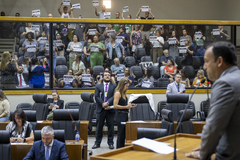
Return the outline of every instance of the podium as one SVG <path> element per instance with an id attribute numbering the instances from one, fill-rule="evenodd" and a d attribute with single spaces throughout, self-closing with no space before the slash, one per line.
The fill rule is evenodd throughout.
<path id="1" fill-rule="evenodd" d="M 134 159 L 149 160 L 172 160 L 173 158 L 173 153 L 167 154 L 159 154 L 147 149 L 140 146 L 134 145 L 130 145 L 132 146 L 127 146 L 119 149 L 101 154 L 92 156 L 91 155 L 90 160 L 105 160 L 109 159 L 124 160 Z M 190 152 L 195 148 L 199 147 L 201 142 L 201 136 L 188 134 L 177 134 L 177 150 L 178 148 L 177 155 L 177 159 L 180 160 L 188 160 L 192 159 L 190 158 L 185 157 L 185 154 Z M 170 135 L 162 138 L 156 139 L 156 141 L 170 143 L 170 145 L 169 146 L 173 147 L 174 145 L 174 135 Z"/>

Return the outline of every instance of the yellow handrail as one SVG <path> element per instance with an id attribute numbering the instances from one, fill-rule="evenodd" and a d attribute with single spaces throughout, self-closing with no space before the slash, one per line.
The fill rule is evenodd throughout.
<path id="1" fill-rule="evenodd" d="M 0 21 L 15 21 L 34 22 L 59 22 L 63 23 L 66 22 L 71 23 L 69 22 L 80 23 L 104 23 L 108 24 L 109 23 L 136 24 L 171 24 L 196 25 L 240 25 L 240 21 L 230 21 L 224 20 L 226 21 L 220 20 L 222 21 L 214 20 L 156 20 L 149 20 L 129 19 L 86 19 L 68 18 L 69 19 L 63 18 L 58 18 L 38 17 L 13 17 L 1 16 L 0 19 Z"/>

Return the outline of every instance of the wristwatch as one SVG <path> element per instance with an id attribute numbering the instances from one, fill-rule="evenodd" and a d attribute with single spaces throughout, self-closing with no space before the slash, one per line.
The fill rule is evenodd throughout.
<path id="1" fill-rule="evenodd" d="M 24 138 L 24 142 L 26 142 L 26 138 Z"/>

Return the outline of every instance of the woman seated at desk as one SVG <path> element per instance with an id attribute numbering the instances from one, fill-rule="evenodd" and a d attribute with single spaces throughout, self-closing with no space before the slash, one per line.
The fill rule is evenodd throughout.
<path id="1" fill-rule="evenodd" d="M 16 142 L 29 142 L 34 140 L 34 136 L 32 128 L 32 125 L 27 120 L 27 118 L 25 114 L 22 109 L 17 109 L 13 114 L 13 120 L 6 126 L 6 130 L 9 131 L 10 135 L 10 141 L 11 143 Z"/>
<path id="2" fill-rule="evenodd" d="M 52 97 L 54 98 L 48 98 L 48 102 L 49 106 L 48 108 L 49 110 L 49 114 L 47 116 L 47 120 L 53 120 L 53 110 L 58 109 L 63 109 L 64 105 L 64 101 L 59 99 L 61 98 L 60 97 L 57 90 L 53 90 L 52 93 Z"/>

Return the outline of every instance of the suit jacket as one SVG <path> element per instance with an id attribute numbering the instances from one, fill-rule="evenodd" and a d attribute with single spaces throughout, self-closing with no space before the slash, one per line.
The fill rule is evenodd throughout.
<path id="1" fill-rule="evenodd" d="M 240 75 L 240 71 L 236 65 L 224 71 L 218 80 L 216 80 L 212 87 L 210 105 L 209 112 L 208 116 L 206 120 L 206 124 L 203 129 L 202 133 L 202 137 L 200 155 L 200 159 L 210 159 L 210 157 L 216 150 L 216 160 L 235 160 L 240 159 L 240 98 L 240 87 L 239 83 Z"/>
<path id="2" fill-rule="evenodd" d="M 105 109 L 102 107 L 102 103 L 104 103 L 104 85 L 102 82 L 101 84 L 97 84 L 95 88 L 95 99 L 97 103 L 96 113 L 100 113 Z M 107 101 L 109 105 L 109 106 L 113 105 L 114 94 L 116 86 L 116 84 L 110 83 L 109 82 L 109 86 L 107 96 Z M 114 110 L 109 110 L 111 113 L 111 111 L 114 112 Z"/>
<path id="3" fill-rule="evenodd" d="M 54 140 L 52 147 L 51 152 L 49 159 L 50 160 L 69 160 L 68 156 L 66 152 L 66 147 L 65 143 L 59 141 L 55 139 Z M 43 144 L 42 140 L 41 140 L 34 142 L 34 143 L 31 149 L 23 160 L 44 160 L 45 158 L 45 151 L 44 142 Z"/>
<path id="4" fill-rule="evenodd" d="M 28 73 L 22 73 L 22 76 L 27 86 L 29 84 L 28 77 Z M 20 83 L 18 80 L 18 85 Z"/>
<path id="5" fill-rule="evenodd" d="M 58 99 L 57 104 L 59 107 L 59 109 L 63 109 L 64 105 L 64 101 L 63 100 L 59 100 Z M 54 100 L 52 99 L 54 98 L 48 98 L 48 101 L 47 99 L 49 106 L 51 102 L 52 104 Z"/>
<path id="6" fill-rule="evenodd" d="M 176 82 L 175 81 L 172 83 L 168 84 L 167 89 L 167 90 L 166 94 L 170 94 L 168 93 L 173 94 L 177 94 L 178 92 L 177 85 L 176 87 Z M 185 85 L 181 83 L 179 83 L 179 88 L 180 92 L 185 91 Z"/>

